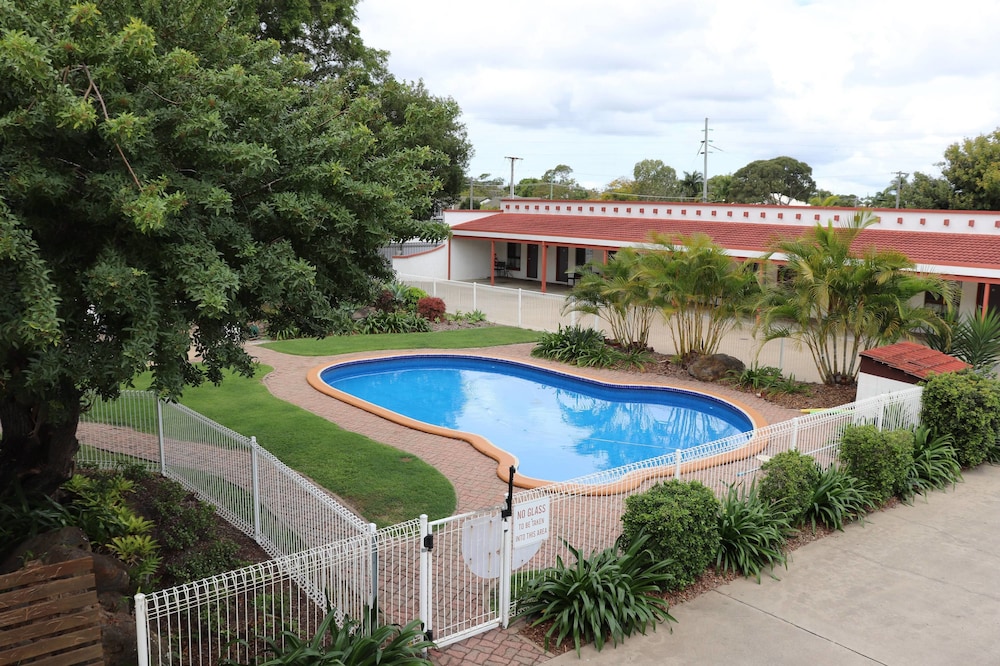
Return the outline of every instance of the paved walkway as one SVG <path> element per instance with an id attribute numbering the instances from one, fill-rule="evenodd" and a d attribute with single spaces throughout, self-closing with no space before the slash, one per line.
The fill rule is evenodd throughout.
<path id="1" fill-rule="evenodd" d="M 670 633 L 664 626 L 644 636 L 633 636 L 616 648 L 607 647 L 600 653 L 585 647 L 581 659 L 571 652 L 549 661 L 550 666 L 578 664 L 635 665 L 694 664 L 809 664 L 813 666 L 859 664 L 940 665 L 1000 663 L 1000 467 L 984 466 L 968 472 L 954 490 L 934 492 L 910 506 L 902 505 L 871 516 L 865 526 L 855 525 L 796 550 L 787 570 L 778 570 L 779 580 L 764 578 L 761 584 L 743 578 L 670 609 L 678 622 Z"/>

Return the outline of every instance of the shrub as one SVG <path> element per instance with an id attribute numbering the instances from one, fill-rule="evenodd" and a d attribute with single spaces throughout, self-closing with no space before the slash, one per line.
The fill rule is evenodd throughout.
<path id="1" fill-rule="evenodd" d="M 670 582 L 669 562 L 665 560 L 654 561 L 652 553 L 646 547 L 648 535 L 637 536 L 624 552 L 612 547 L 583 558 L 582 552 L 565 543 L 577 562 L 568 567 L 559 556 L 555 567 L 544 571 L 527 582 L 518 592 L 519 612 L 536 618 L 531 626 L 550 621 L 551 625 L 546 633 L 546 650 L 552 638 L 557 647 L 568 637 L 572 637 L 578 654 L 582 644 L 593 641 L 597 650 L 601 650 L 609 636 L 614 645 L 636 631 L 645 633 L 646 627 L 660 621 L 673 621 L 667 601 L 656 594 Z"/>
<path id="2" fill-rule="evenodd" d="M 614 363 L 614 352 L 606 343 L 602 332 L 592 328 L 583 328 L 579 326 L 564 327 L 560 325 L 557 332 L 544 333 L 531 352 L 532 356 L 576 364 L 582 360 L 583 364 L 595 367 L 606 367 Z"/>
<path id="3" fill-rule="evenodd" d="M 913 462 L 908 477 L 907 487 L 912 492 L 922 494 L 931 489 L 939 489 L 954 484 L 961 479 L 961 469 L 956 451 L 953 445 L 953 439 L 950 434 L 940 435 L 928 427 L 922 425 L 913 429 Z"/>
<path id="4" fill-rule="evenodd" d="M 622 518 L 623 525 L 622 544 L 627 546 L 644 533 L 649 535 L 649 549 L 657 560 L 669 560 L 667 571 L 672 577 L 672 589 L 679 589 L 692 584 L 715 558 L 719 545 L 719 530 L 718 521 L 719 503 L 711 490 L 697 481 L 685 482 L 672 480 L 657 485 L 644 492 L 628 496 L 625 501 L 626 508 Z"/>
<path id="5" fill-rule="evenodd" d="M 241 568 L 250 564 L 238 557 L 239 549 L 236 543 L 227 539 L 223 539 L 185 550 L 176 560 L 166 565 L 165 573 L 172 578 L 173 585 L 178 585 L 211 577 L 222 572 L 229 571 Z"/>
<path id="6" fill-rule="evenodd" d="M 804 515 L 805 521 L 809 523 L 814 533 L 818 524 L 843 532 L 844 524 L 855 517 L 863 517 L 870 502 L 865 486 L 862 482 L 842 468 L 834 464 L 819 473 L 819 477 L 812 491 L 808 507 Z"/>
<path id="7" fill-rule="evenodd" d="M 819 472 L 813 458 L 794 450 L 777 453 L 760 467 L 764 474 L 759 487 L 761 498 L 768 503 L 774 504 L 787 513 L 792 524 L 798 524 L 803 518 L 808 508 L 811 495 L 819 477 Z"/>
<path id="8" fill-rule="evenodd" d="M 953 444 L 961 467 L 973 467 L 984 462 L 1000 437 L 1000 382 L 968 370 L 957 373 L 948 373 L 932 376 L 927 382 L 923 390 L 920 423 L 943 435 L 950 434 L 954 440 Z"/>
<path id="9" fill-rule="evenodd" d="M 404 626 L 394 625 L 381 625 L 366 631 L 359 630 L 359 623 L 346 618 L 343 624 L 338 624 L 336 610 L 330 610 L 319 625 L 315 634 L 309 639 L 303 639 L 295 632 L 286 630 L 276 637 L 258 636 L 266 645 L 267 659 L 242 662 L 227 660 L 220 662 L 225 666 L 276 666 L 287 665 L 332 666 L 425 665 L 430 666 L 431 662 L 422 657 L 422 651 L 434 645 L 423 637 L 420 621 L 413 621 Z M 240 639 L 238 643 L 248 652 L 251 648 L 247 641 Z"/>
<path id="10" fill-rule="evenodd" d="M 761 569 L 779 564 L 786 565 L 786 559 L 783 548 L 791 528 L 788 515 L 774 505 L 763 500 L 755 483 L 745 486 L 730 486 L 725 497 L 721 502 L 719 514 L 719 526 L 720 542 L 715 562 L 717 570 L 738 572 L 748 577 L 753 576 L 759 581 Z"/>
<path id="11" fill-rule="evenodd" d="M 427 319 L 417 314 L 404 311 L 396 311 L 394 312 L 375 312 L 358 322 L 355 329 L 359 334 L 407 333 L 414 332 L 428 332 L 430 327 Z"/>
<path id="12" fill-rule="evenodd" d="M 420 316 L 429 321 L 439 321 L 445 316 L 446 310 L 444 301 L 440 298 L 428 296 L 420 299 L 417 303 L 417 312 Z"/>
<path id="13" fill-rule="evenodd" d="M 758 392 L 769 388 L 782 379 L 780 368 L 769 366 L 759 366 L 755 364 L 753 366 L 747 367 L 740 373 L 732 375 L 736 384 L 742 388 L 751 389 Z"/>
<path id="14" fill-rule="evenodd" d="M 861 481 L 866 487 L 869 500 L 875 505 L 882 504 L 895 494 L 906 496 L 908 478 L 913 462 L 913 432 L 909 430 L 879 431 L 874 425 L 848 425 L 843 432 L 840 449 L 840 459 L 847 466 L 847 471 Z"/>
<path id="15" fill-rule="evenodd" d="M 46 531 L 58 529 L 72 523 L 72 518 L 65 507 L 47 495 L 40 493 L 25 493 L 19 482 L 15 481 L 10 487 L 0 490 L 0 560 L 4 559 L 6 555 L 22 542 Z"/>

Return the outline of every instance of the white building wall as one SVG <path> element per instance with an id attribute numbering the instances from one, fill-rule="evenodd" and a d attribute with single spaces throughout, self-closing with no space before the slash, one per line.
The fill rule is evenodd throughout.
<path id="1" fill-rule="evenodd" d="M 858 380 L 856 400 L 859 401 L 879 395 L 892 392 L 913 388 L 914 384 L 909 383 L 876 376 L 865 373 L 859 373 Z"/>
<path id="2" fill-rule="evenodd" d="M 450 280 L 459 280 L 488 279 L 493 265 L 493 259 L 491 255 L 491 246 L 489 242 L 484 242 L 474 239 L 454 238 L 449 241 L 451 251 L 450 258 L 451 262 L 450 273 Z"/>
<path id="3" fill-rule="evenodd" d="M 410 275 L 440 279 L 447 279 L 447 254 L 448 250 L 446 244 L 425 252 L 408 256 L 392 257 L 392 267 L 397 274 Z"/>
<path id="4" fill-rule="evenodd" d="M 818 222 L 846 223 L 851 220 L 859 209 L 844 207 L 783 206 L 756 204 L 734 204 L 670 202 L 573 201 L 526 199 L 504 199 L 501 203 L 501 211 L 515 213 L 541 213 L 550 215 L 597 216 L 614 216 L 639 219 L 662 219 L 781 224 L 811 227 Z M 870 209 L 877 219 L 873 227 L 889 230 L 924 231 L 1000 236 L 1000 212 L 893 209 Z M 460 211 L 448 211 L 446 217 L 452 225 L 450 217 Z"/>

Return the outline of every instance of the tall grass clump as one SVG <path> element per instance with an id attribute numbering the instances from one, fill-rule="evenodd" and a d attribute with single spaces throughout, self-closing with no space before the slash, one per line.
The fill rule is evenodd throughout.
<path id="1" fill-rule="evenodd" d="M 610 637 L 614 646 L 636 632 L 644 633 L 647 627 L 663 621 L 672 622 L 668 602 L 656 593 L 670 584 L 669 561 L 656 559 L 646 547 L 649 535 L 639 535 L 623 551 L 615 547 L 592 553 L 588 558 L 564 541 L 575 561 L 567 566 L 559 555 L 555 567 L 542 571 L 526 583 L 518 592 L 519 612 L 533 618 L 532 627 L 547 622 L 551 623 L 545 635 L 545 648 L 549 649 L 550 641 L 557 647 L 570 637 L 578 654 L 582 644 L 592 642 L 599 651 Z"/>
<path id="2" fill-rule="evenodd" d="M 747 486 L 730 485 L 725 496 L 721 501 L 718 520 L 720 540 L 715 565 L 718 570 L 736 572 L 748 577 L 755 577 L 759 582 L 761 571 L 766 568 L 772 568 L 778 564 L 787 565 L 786 557 L 783 548 L 789 535 L 793 532 L 788 515 L 773 504 L 766 501 L 761 497 L 756 484 L 752 483 Z"/>

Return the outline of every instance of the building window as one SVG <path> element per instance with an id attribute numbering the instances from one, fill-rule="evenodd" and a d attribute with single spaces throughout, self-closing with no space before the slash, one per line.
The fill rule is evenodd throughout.
<path id="1" fill-rule="evenodd" d="M 510 271 L 520 271 L 521 257 L 521 243 L 507 243 L 507 269 Z"/>

